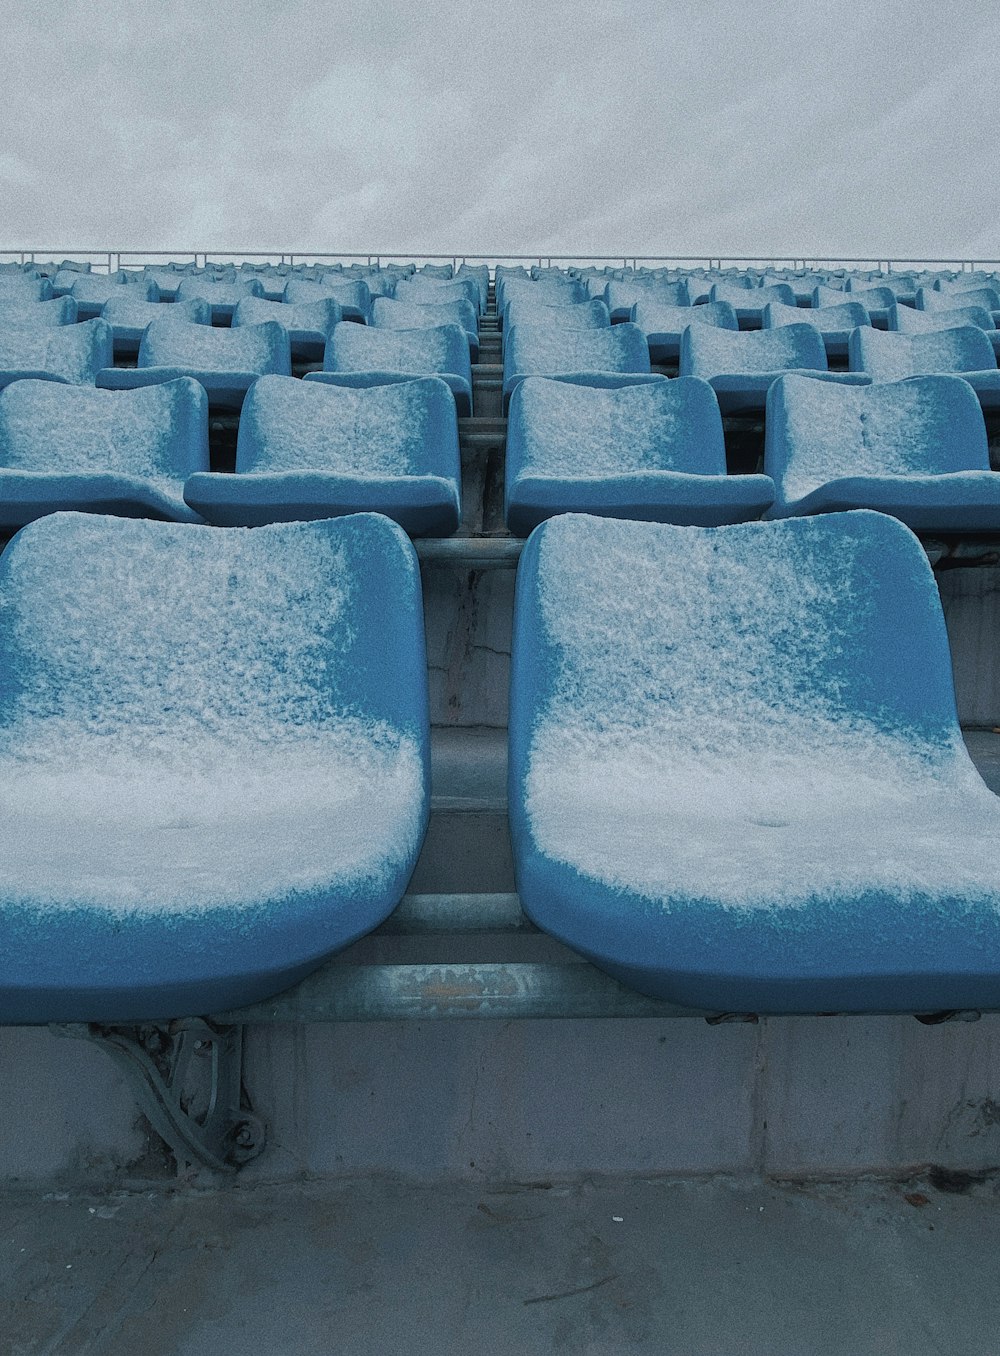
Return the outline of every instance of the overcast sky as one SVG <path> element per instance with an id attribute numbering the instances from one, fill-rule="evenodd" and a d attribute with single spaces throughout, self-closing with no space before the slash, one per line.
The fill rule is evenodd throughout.
<path id="1" fill-rule="evenodd" d="M 4 9 L 0 93 L 0 248 L 599 253 L 1000 258 L 1000 26 L 995 6 L 983 0 L 839 0 L 777 0 L 554 3 L 357 0 L 349 6 L 315 0 L 128 0 L 113 6 L 90 0 L 38 0 Z"/>

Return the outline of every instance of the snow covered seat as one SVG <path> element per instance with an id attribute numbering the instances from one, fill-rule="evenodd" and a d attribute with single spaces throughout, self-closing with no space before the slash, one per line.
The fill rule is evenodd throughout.
<path id="1" fill-rule="evenodd" d="M 1000 996 L 1000 801 L 988 791 L 967 754 L 957 722 L 948 641 L 934 577 L 916 537 L 888 515 L 861 512 L 705 529 L 567 515 L 544 523 L 529 540 L 519 564 L 512 663 L 509 800 L 517 886 L 525 911 L 542 927 L 620 980 L 647 994 L 715 1012 L 933 1011 L 996 1006 Z"/>
<path id="2" fill-rule="evenodd" d="M 291 365 L 288 332 L 274 321 L 224 329 L 167 317 L 152 321 L 144 331 L 139 348 L 137 369 L 107 368 L 98 373 L 97 384 L 107 389 L 126 390 L 172 380 L 179 376 L 191 376 L 205 387 L 211 406 L 239 410 L 250 386 L 261 374 L 291 375 Z"/>
<path id="3" fill-rule="evenodd" d="M 331 295 L 309 302 L 291 303 L 251 297 L 240 299 L 233 313 L 232 326 L 236 327 L 274 321 L 287 330 L 291 356 L 300 361 L 321 361 L 329 338 L 334 328 L 342 320 L 342 310 L 339 302 Z"/>
<path id="4" fill-rule="evenodd" d="M 511 330 L 516 326 L 524 324 L 538 325 L 550 328 L 577 329 L 608 329 L 611 323 L 610 316 L 606 303 L 598 298 L 583 302 L 558 305 L 521 298 L 508 302 L 503 317 L 503 338 L 505 342 Z"/>
<path id="5" fill-rule="evenodd" d="M 413 304 L 439 304 L 466 300 L 476 308 L 477 316 L 486 311 L 482 301 L 482 291 L 479 278 L 471 276 L 446 280 L 416 274 L 396 281 L 393 291 L 393 299 Z"/>
<path id="6" fill-rule="evenodd" d="M 375 328 L 402 329 L 432 328 L 444 324 L 459 324 L 466 333 L 470 350 L 470 362 L 478 362 L 479 352 L 478 312 L 476 306 L 465 298 L 441 302 L 413 302 L 384 297 L 378 297 L 373 300 L 371 322 Z"/>
<path id="7" fill-rule="evenodd" d="M 709 302 L 727 302 L 734 307 L 740 325 L 747 328 L 760 328 L 763 323 L 764 308 L 771 303 L 778 303 L 792 307 L 796 307 L 795 292 L 786 282 L 746 289 L 724 282 L 716 282 L 710 289 Z"/>
<path id="8" fill-rule="evenodd" d="M 840 300 L 855 300 L 864 305 L 869 314 L 872 323 L 881 327 L 887 324 L 890 309 L 899 302 L 892 288 L 882 283 L 861 282 L 848 278 L 846 291 L 840 295 Z M 817 291 L 825 294 L 829 289 L 819 287 Z"/>
<path id="9" fill-rule="evenodd" d="M 558 513 L 575 512 L 685 524 L 714 525 L 757 518 L 773 499 L 774 487 L 766 475 L 727 476 L 722 418 L 711 386 L 698 378 L 662 379 L 612 388 L 600 388 L 529 376 L 516 387 L 510 402 L 506 451 L 506 520 L 511 533 L 525 537 L 541 521 Z"/>
<path id="10" fill-rule="evenodd" d="M 490 280 L 490 272 L 488 264 L 472 265 L 462 263 L 454 276 L 454 280 L 462 281 L 467 279 L 475 282 L 479 292 L 478 313 L 483 314 L 487 311 Z"/>
<path id="11" fill-rule="evenodd" d="M 182 280 L 194 272 L 194 264 L 172 264 L 162 265 L 148 265 L 143 268 L 142 273 L 157 284 L 161 301 L 175 301 L 177 296 L 177 290 Z"/>
<path id="12" fill-rule="evenodd" d="M 212 306 L 203 298 L 193 298 L 169 304 L 169 310 L 164 303 L 147 301 L 131 288 L 122 288 L 105 303 L 99 315 L 112 327 L 115 356 L 133 356 L 138 353 L 142 337 L 147 325 L 159 319 L 182 320 L 194 324 L 209 325 L 212 321 Z"/>
<path id="13" fill-rule="evenodd" d="M 188 377 L 132 392 L 111 392 L 84 386 L 32 380 L 17 381 L 0 392 L 0 529 L 9 531 L 46 514 L 66 510 L 199 522 L 184 501 L 183 486 L 189 474 L 209 469 L 208 408 L 204 389 Z"/>
<path id="14" fill-rule="evenodd" d="M 289 278 L 284 289 L 283 300 L 287 303 L 297 304 L 317 301 L 332 296 L 341 306 L 343 319 L 367 324 L 371 314 L 372 295 L 366 281 L 362 279 L 350 279 L 339 281 L 329 275 L 320 282 L 301 278 Z"/>
<path id="15" fill-rule="evenodd" d="M 503 392 L 505 409 L 515 388 L 525 377 L 534 375 L 586 380 L 593 374 L 648 374 L 650 370 L 649 350 L 643 332 L 630 322 L 603 329 L 583 330 L 562 329 L 546 325 L 520 324 L 509 329 L 504 349 Z"/>
<path id="16" fill-rule="evenodd" d="M 956 305 L 952 308 L 941 310 L 919 310 L 906 306 L 898 306 L 890 309 L 888 330 L 904 333 L 924 333 L 970 325 L 982 329 L 991 343 L 995 355 L 1000 354 L 1000 332 L 996 328 L 994 314 L 980 306 Z M 955 294 L 953 299 L 957 302 L 962 299 L 962 294 Z"/>
<path id="17" fill-rule="evenodd" d="M 76 384 L 94 384 L 99 372 L 113 361 L 112 331 L 105 321 L 96 319 L 82 323 L 55 326 L 26 323 L 0 324 L 0 389 L 19 379 L 34 378 Z"/>
<path id="18" fill-rule="evenodd" d="M 257 1001 L 294 984 L 331 954 L 378 925 L 398 903 L 413 868 L 427 821 L 429 769 L 426 669 L 417 560 L 403 530 L 380 515 L 229 531 L 186 525 L 58 513 L 30 525 L 15 538 L 0 560 L 0 1022 L 132 1021 L 202 1014 Z"/>
<path id="19" fill-rule="evenodd" d="M 861 302 L 846 300 L 840 303 L 806 310 L 798 306 L 770 303 L 765 309 L 763 315 L 763 327 L 768 330 L 805 321 L 820 331 L 826 349 L 827 357 L 843 358 L 847 356 L 849 335 L 855 327 L 871 325 L 869 314 Z"/>
<path id="20" fill-rule="evenodd" d="M 235 474 L 195 474 L 184 489 L 185 501 L 208 521 L 224 527 L 323 518 L 368 511 L 384 513 L 411 534 L 449 535 L 457 529 L 460 511 L 460 460 L 456 406 L 449 386 L 437 377 L 358 389 L 270 376 L 261 378 L 249 391 L 240 419 Z"/>
<path id="21" fill-rule="evenodd" d="M 612 279 L 607 282 L 605 297 L 612 323 L 628 321 L 633 307 L 638 303 L 667 307 L 688 307 L 691 303 L 688 284 L 685 280 L 673 281 L 657 278 L 633 277 L 626 279 Z"/>
<path id="22" fill-rule="evenodd" d="M 88 273 L 79 275 L 73 283 L 69 293 L 77 303 L 79 320 L 98 318 L 106 301 L 127 289 L 129 293 L 149 302 L 159 302 L 159 288 L 151 278 L 139 273 L 131 274 L 121 273 L 108 275 Z"/>
<path id="23" fill-rule="evenodd" d="M 912 334 L 859 329 L 852 333 L 849 343 L 849 362 L 852 371 L 868 373 L 874 382 L 897 381 L 910 376 L 945 373 L 958 373 L 973 386 L 984 409 L 1000 408 L 1000 373 L 992 344 L 984 331 L 977 326 L 968 325 L 942 330 Z"/>
<path id="24" fill-rule="evenodd" d="M 858 388 L 823 383 L 804 376 L 780 377 L 768 394 L 764 466 L 776 485 L 776 500 L 765 516 L 774 518 L 858 508 L 872 508 L 900 519 L 916 532 L 934 535 L 1000 532 L 1000 475 L 991 470 L 985 420 L 974 391 L 959 376 L 920 376 Z"/>
<path id="25" fill-rule="evenodd" d="M 980 307 L 991 313 L 1000 311 L 1000 292 L 994 287 L 985 286 L 961 291 L 950 290 L 945 292 L 931 288 L 921 287 L 916 294 L 916 306 L 918 310 L 930 312 L 951 310 L 957 307 Z"/>
<path id="26" fill-rule="evenodd" d="M 691 325 L 682 333 L 679 363 L 679 374 L 701 376 L 710 382 L 717 395 L 723 414 L 759 413 L 764 409 L 769 386 L 785 371 L 809 371 L 831 381 L 864 382 L 864 377 L 828 372 L 826 351 L 822 336 L 814 326 L 803 323 L 762 330 L 734 332 L 702 325 Z"/>
<path id="27" fill-rule="evenodd" d="M 342 324 L 336 326 L 326 348 L 323 373 L 308 373 L 305 379 L 326 381 L 332 384 L 358 387 L 383 385 L 410 379 L 415 376 L 439 376 L 448 384 L 454 395 L 459 416 L 469 416 L 472 406 L 472 380 L 470 354 L 466 332 L 457 323 L 426 328 L 401 330 Z"/>
<path id="28" fill-rule="evenodd" d="M 35 325 L 49 327 L 77 324 L 78 316 L 76 303 L 70 296 L 57 297 L 42 301 L 0 300 L 0 327 L 11 325 Z"/>
<path id="29" fill-rule="evenodd" d="M 264 285 L 258 278 L 240 278 L 233 281 L 213 278 L 208 275 L 196 275 L 183 278 L 178 285 L 176 297 L 178 302 L 189 300 L 204 300 L 211 306 L 212 324 L 230 323 L 236 306 L 244 297 L 264 298 Z"/>
<path id="30" fill-rule="evenodd" d="M 504 271 L 497 279 L 495 290 L 497 313 L 501 320 L 506 306 L 512 301 L 522 299 L 539 304 L 565 305 L 591 300 L 587 287 L 578 280 L 561 277 L 551 277 L 535 280 Z"/>
<path id="31" fill-rule="evenodd" d="M 739 327 L 736 311 L 728 302 L 705 303 L 697 306 L 673 305 L 662 305 L 658 302 L 642 299 L 632 307 L 630 320 L 645 333 L 651 362 L 677 361 L 679 355 L 681 335 L 688 324 L 701 324 L 737 331 Z"/>
<path id="32" fill-rule="evenodd" d="M 21 272 L 0 274 L 0 302 L 38 302 L 52 299 L 54 294 L 51 282 L 47 279 L 33 277 Z"/>

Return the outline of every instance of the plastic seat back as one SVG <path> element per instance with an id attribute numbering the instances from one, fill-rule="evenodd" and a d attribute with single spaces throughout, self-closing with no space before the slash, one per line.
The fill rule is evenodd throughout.
<path id="1" fill-rule="evenodd" d="M 58 326 L 14 325 L 0 328 L 0 385 L 16 376 L 32 376 L 78 384 L 95 384 L 98 371 L 111 365 L 113 359 L 112 330 L 104 320 L 96 319 L 82 323 Z"/>
<path id="2" fill-rule="evenodd" d="M 797 369 L 827 370 L 826 347 L 819 331 L 809 324 L 800 323 L 767 330 L 738 332 L 702 325 L 691 325 L 682 333 L 680 355 L 680 374 L 701 376 L 707 379 L 727 374 L 754 374 Z"/>
<path id="3" fill-rule="evenodd" d="M 849 341 L 849 355 L 851 371 L 868 373 L 875 382 L 896 381 L 911 376 L 935 373 L 962 372 L 981 372 L 996 369 L 996 359 L 990 341 L 983 330 L 972 325 L 921 334 L 907 334 L 866 329 L 854 330 Z"/>
<path id="4" fill-rule="evenodd" d="M 190 369 L 208 372 L 269 373 L 290 375 L 290 358 L 288 333 L 274 321 L 228 329 L 164 318 L 155 320 L 145 329 L 139 348 L 138 363 L 139 368 L 160 367 Z"/>

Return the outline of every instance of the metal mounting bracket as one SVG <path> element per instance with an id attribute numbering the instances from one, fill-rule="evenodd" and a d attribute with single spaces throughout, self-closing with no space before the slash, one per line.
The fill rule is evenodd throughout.
<path id="1" fill-rule="evenodd" d="M 178 1163 L 200 1165 L 222 1172 L 233 1172 L 260 1153 L 266 1142 L 266 1125 L 252 1111 L 242 1082 L 243 1025 L 222 1025 L 199 1018 L 183 1018 L 164 1023 L 121 1025 L 86 1023 L 52 1025 L 57 1034 L 89 1040 L 105 1051 L 123 1070 L 148 1121 L 172 1151 Z"/>

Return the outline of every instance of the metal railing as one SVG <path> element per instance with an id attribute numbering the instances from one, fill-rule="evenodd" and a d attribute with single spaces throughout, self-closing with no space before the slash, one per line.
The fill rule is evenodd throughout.
<path id="1" fill-rule="evenodd" d="M 210 264 L 267 263 L 285 265 L 346 262 L 379 265 L 393 263 L 450 263 L 455 267 L 464 264 L 528 264 L 544 267 L 561 267 L 592 264 L 626 268 L 669 265 L 690 268 L 763 268 L 822 269 L 855 268 L 885 272 L 915 269 L 943 269 L 960 272 L 1000 268 L 1000 259 L 893 257 L 885 254 L 860 257 L 794 254 L 784 255 L 678 255 L 538 253 L 534 254 L 480 253 L 422 253 L 405 251 L 345 252 L 233 250 L 226 251 L 178 250 L 35 249 L 0 249 L 0 262 L 49 263 L 65 259 L 91 263 L 93 271 L 104 272 L 170 261 L 204 267 Z"/>

